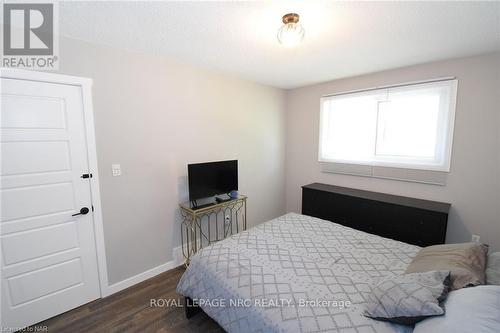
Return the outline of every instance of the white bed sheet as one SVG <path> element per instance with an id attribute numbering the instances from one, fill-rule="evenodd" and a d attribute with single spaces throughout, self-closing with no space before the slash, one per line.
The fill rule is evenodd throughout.
<path id="1" fill-rule="evenodd" d="M 190 265 L 178 284 L 178 292 L 193 299 L 198 299 L 201 308 L 228 332 L 411 332 L 413 328 L 373 320 L 362 315 L 365 295 L 371 291 L 370 286 L 384 276 L 403 273 L 420 248 L 415 246 L 366 233 L 328 221 L 293 213 L 289 213 L 200 250 L 192 259 Z"/>

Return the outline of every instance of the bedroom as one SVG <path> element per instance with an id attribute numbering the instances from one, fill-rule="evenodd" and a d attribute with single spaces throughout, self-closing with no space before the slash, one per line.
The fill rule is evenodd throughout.
<path id="1" fill-rule="evenodd" d="M 231 308 L 213 304 L 185 307 L 184 295 L 210 304 L 202 295 L 190 295 L 179 283 L 188 256 L 195 276 L 207 268 L 200 255 L 219 246 L 235 251 L 229 265 L 247 266 L 239 256 L 252 249 L 250 259 L 276 274 L 315 286 L 317 276 L 301 277 L 287 271 L 294 258 L 273 262 L 266 251 L 296 251 L 312 261 L 308 264 L 337 268 L 331 277 L 354 270 L 342 264 L 362 257 L 378 265 L 388 258 L 363 247 L 357 237 L 380 241 L 361 231 L 404 242 L 390 253 L 394 267 L 381 270 L 351 296 L 324 296 L 327 306 L 308 303 L 307 309 L 364 310 L 364 302 L 380 278 L 402 277 L 421 247 L 437 244 L 468 244 L 467 251 L 489 248 L 479 259 L 480 280 L 472 284 L 488 284 L 486 272 L 498 272 L 500 243 L 500 2 L 120 2 L 40 2 L 53 7 L 10 6 L 2 2 L 2 164 L 2 303 L 1 328 L 10 330 L 31 329 L 54 331 L 231 331 L 282 331 L 288 321 L 276 319 L 265 298 L 249 297 L 242 288 L 236 297 L 215 297 L 210 301 L 237 301 L 256 316 L 250 327 L 231 327 L 215 313 L 228 314 Z M 195 195 L 187 165 L 236 160 L 236 183 L 218 193 L 221 203 L 196 210 L 193 206 L 215 200 Z M 438 331 L 470 329 L 454 316 L 452 300 L 459 302 L 461 293 L 487 291 L 498 298 L 498 287 L 486 285 L 450 291 L 448 299 L 438 303 L 439 315 L 411 325 L 399 325 L 359 316 L 381 331 L 410 330 L 435 325 Z M 207 237 L 185 232 L 209 231 L 188 223 L 193 216 L 235 204 L 242 205 L 235 215 L 222 213 L 222 225 L 242 228 L 216 238 L 228 238 L 206 247 Z M 476 331 L 498 332 L 499 318 L 477 316 L 465 317 Z M 14 53 L 37 37 L 42 44 L 52 35 L 51 53 Z M 363 330 L 341 320 L 323 331 Z M 397 117 L 389 102 L 391 98 L 405 104 L 405 117 Z M 293 223 L 289 237 L 274 235 L 281 224 Z M 447 103 L 418 100 L 423 90 Z M 322 280 L 316 288 L 335 288 L 344 284 Z M 35 30 L 43 23 L 53 22 L 48 35 Z M 410 159 L 393 153 L 408 149 L 419 157 Z M 228 278 L 219 275 L 211 280 L 230 287 Z M 278 308 L 291 311 L 288 295 Z M 36 57 L 39 69 L 28 65 L 29 58 Z M 295 223 L 299 216 L 320 217 Z M 340 309 L 339 304 L 353 299 L 351 306 Z M 308 322 L 306 332 L 321 329 Z M 427 271 L 452 271 L 448 266 Z M 214 222 L 201 219 L 204 229 Z M 7 41 L 16 43 L 9 54 Z M 316 300 L 298 297 L 297 303 Z M 31 38 L 25 44 L 21 30 Z M 232 190 L 236 199 L 225 201 Z M 184 309 L 194 310 L 186 319 Z M 25 100 L 14 95 L 37 97 Z M 290 325 L 288 332 L 301 331 Z M 419 109 L 420 102 L 432 106 Z"/>

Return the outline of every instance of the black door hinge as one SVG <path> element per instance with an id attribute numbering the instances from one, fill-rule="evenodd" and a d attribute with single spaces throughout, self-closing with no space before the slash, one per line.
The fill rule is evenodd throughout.
<path id="1" fill-rule="evenodd" d="M 91 209 L 93 213 L 94 211 L 94 206 L 92 204 Z"/>
<path id="2" fill-rule="evenodd" d="M 84 174 L 80 177 L 86 179 L 87 178 L 91 178 L 94 176 L 90 173 L 88 174 Z"/>

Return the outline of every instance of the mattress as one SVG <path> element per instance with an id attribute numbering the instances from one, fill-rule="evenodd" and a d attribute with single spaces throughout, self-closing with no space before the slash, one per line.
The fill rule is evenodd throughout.
<path id="1" fill-rule="evenodd" d="M 201 308 L 228 332 L 412 332 L 412 327 L 377 321 L 363 316 L 363 304 L 366 296 L 371 290 L 370 286 L 381 278 L 390 275 L 402 274 L 420 248 L 415 246 L 363 232 L 324 220 L 294 213 L 290 213 L 218 242 L 199 251 L 192 259 L 177 288 L 178 293 L 196 300 Z"/>

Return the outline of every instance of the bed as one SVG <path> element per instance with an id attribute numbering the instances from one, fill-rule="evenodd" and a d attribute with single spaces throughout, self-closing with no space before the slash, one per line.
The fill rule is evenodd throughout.
<path id="1" fill-rule="evenodd" d="M 202 310 L 215 320 L 228 332 L 411 332 L 411 327 L 395 325 L 366 318 L 362 315 L 364 296 L 371 291 L 369 286 L 382 277 L 392 274 L 402 274 L 420 247 L 366 233 L 325 220 L 294 213 L 290 213 L 233 236 L 203 249 L 194 256 L 177 289 L 179 293 L 197 301 Z"/>
<path id="2" fill-rule="evenodd" d="M 371 291 L 371 286 L 383 277 L 403 274 L 408 265 L 422 246 L 444 242 L 449 204 L 440 203 L 343 188 L 322 184 L 310 184 L 303 187 L 302 214 L 290 213 L 247 230 L 200 250 L 192 259 L 189 266 L 178 284 L 177 291 L 189 300 L 193 299 L 199 307 L 229 332 L 411 332 L 413 327 L 372 320 L 362 315 L 365 298 Z"/>

